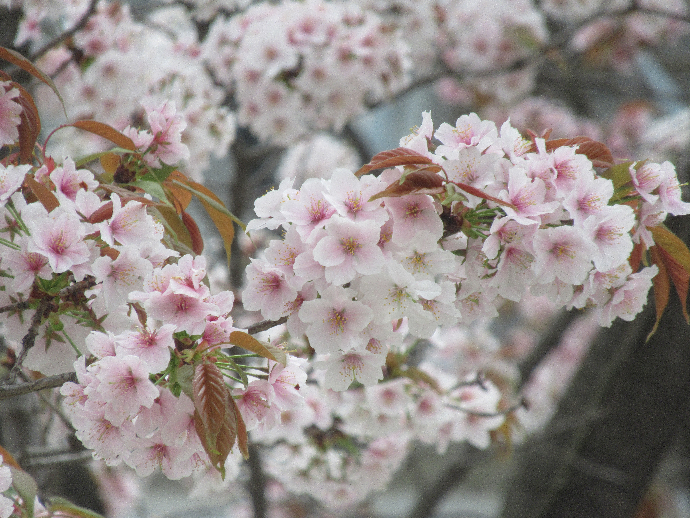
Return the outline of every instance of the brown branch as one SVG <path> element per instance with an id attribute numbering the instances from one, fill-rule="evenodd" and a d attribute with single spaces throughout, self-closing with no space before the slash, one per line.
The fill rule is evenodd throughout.
<path id="1" fill-rule="evenodd" d="M 70 29 L 62 33 L 46 44 L 31 55 L 29 59 L 33 62 L 38 59 L 53 48 L 57 46 L 83 28 L 84 28 L 90 17 L 95 13 L 97 0 L 91 0 L 88 8 L 74 26 Z"/>
<path id="2" fill-rule="evenodd" d="M 262 321 L 252 325 L 247 328 L 247 334 L 256 334 L 260 332 L 265 331 L 272 328 L 283 324 L 287 322 L 288 318 L 289 317 L 285 316 L 275 321 Z"/>
<path id="3" fill-rule="evenodd" d="M 10 385 L 14 384 L 15 380 L 21 369 L 21 366 L 29 351 L 34 345 L 39 332 L 39 328 L 44 318 L 52 309 L 52 301 L 49 299 L 42 299 L 38 307 L 31 320 L 30 326 L 26 334 L 22 339 L 22 348 L 12 369 L 9 374 L 5 384 Z"/>
<path id="4" fill-rule="evenodd" d="M 23 383 L 18 385 L 10 385 L 0 386 L 0 400 L 2 400 L 46 389 L 56 388 L 61 386 L 67 382 L 78 382 L 76 372 L 70 372 L 43 378 L 32 382 Z"/>

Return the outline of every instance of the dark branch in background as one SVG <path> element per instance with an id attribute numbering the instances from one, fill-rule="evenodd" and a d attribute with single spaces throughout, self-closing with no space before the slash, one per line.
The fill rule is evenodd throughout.
<path id="1" fill-rule="evenodd" d="M 247 461 L 250 472 L 250 477 L 248 485 L 250 496 L 254 510 L 254 518 L 267 518 L 268 505 L 265 492 L 267 479 L 263 471 L 261 453 L 260 447 L 254 444 L 249 444 L 249 457 Z"/>
<path id="2" fill-rule="evenodd" d="M 97 0 L 91 0 L 87 10 L 72 28 L 62 33 L 32 54 L 29 58 L 32 62 L 34 62 L 50 50 L 57 46 L 83 28 L 86 24 L 91 16 L 95 13 Z"/>
<path id="3" fill-rule="evenodd" d="M 408 516 L 408 518 L 427 518 L 434 515 L 434 511 L 445 496 L 459 485 L 476 465 L 481 461 L 489 458 L 490 453 L 470 446 L 463 460 L 450 466 L 446 469 L 436 478 L 436 482 L 428 487 L 423 487 L 420 496 L 413 510 Z"/>
<path id="4" fill-rule="evenodd" d="M 29 351 L 35 344 L 36 337 L 38 336 L 40 324 L 42 323 L 43 319 L 51 311 L 52 301 L 48 299 L 42 299 L 39 305 L 31 320 L 30 328 L 22 339 L 22 348 L 13 367 L 10 372 L 5 384 L 10 385 L 14 384 L 15 380 L 21 369 L 21 366 Z"/>
<path id="5" fill-rule="evenodd" d="M 561 311 L 550 324 L 546 333 L 539 341 L 532 351 L 518 365 L 518 371 L 520 375 L 517 391 L 519 392 L 529 380 L 533 372 L 549 353 L 558 346 L 562 337 L 564 330 L 581 314 L 574 311 Z"/>
<path id="6" fill-rule="evenodd" d="M 17 396 L 24 395 L 32 392 L 60 387 L 67 382 L 78 382 L 76 372 L 69 372 L 61 374 L 47 377 L 31 382 L 24 383 L 17 385 L 12 385 L 0 386 L 0 400 L 2 400 Z"/>

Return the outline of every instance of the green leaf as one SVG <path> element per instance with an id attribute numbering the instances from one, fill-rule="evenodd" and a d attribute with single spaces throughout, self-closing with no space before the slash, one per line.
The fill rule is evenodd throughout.
<path id="1" fill-rule="evenodd" d="M 608 179 L 612 181 L 615 189 L 617 189 L 631 182 L 632 180 L 629 169 L 633 162 L 629 161 L 612 166 L 600 173 L 601 177 Z"/>
<path id="2" fill-rule="evenodd" d="M 38 489 L 36 482 L 28 473 L 23 470 L 10 465 L 9 467 L 12 475 L 12 484 L 17 493 L 20 495 L 28 512 L 28 516 L 33 517 L 34 515 L 34 504 Z"/>
<path id="3" fill-rule="evenodd" d="M 243 383 L 246 388 L 249 382 L 246 374 L 243 368 L 225 354 L 222 358 L 222 362 L 218 363 L 221 365 L 225 368 L 225 367 L 229 367 L 238 374 Z"/>
<path id="4" fill-rule="evenodd" d="M 53 497 L 49 500 L 47 508 L 50 512 L 60 516 L 65 516 L 79 518 L 103 518 L 103 516 L 88 509 L 76 505 L 61 497 Z"/>
<path id="5" fill-rule="evenodd" d="M 140 188 L 166 205 L 170 205 L 167 198 L 166 194 L 163 188 L 159 182 L 153 181 L 148 181 L 144 179 L 141 179 L 131 183 L 134 186 Z"/>

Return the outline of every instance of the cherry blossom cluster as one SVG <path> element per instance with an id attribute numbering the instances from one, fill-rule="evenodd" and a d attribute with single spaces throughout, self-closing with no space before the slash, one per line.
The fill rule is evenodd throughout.
<path id="1" fill-rule="evenodd" d="M 624 71 L 632 67 L 635 59 L 641 49 L 667 41 L 673 41 L 688 31 L 688 24 L 672 17 L 688 15 L 688 5 L 681 0 L 644 0 L 637 2 L 630 0 L 619 0 L 608 2 L 599 0 L 558 2 L 551 0 L 543 3 L 543 8 L 553 18 L 572 21 L 584 21 L 596 14 L 601 15 L 580 28 L 571 40 L 571 47 L 578 52 L 587 52 L 593 50 L 599 50 L 595 54 L 600 64 L 613 66 Z M 643 11 L 624 13 L 635 3 Z"/>
<path id="2" fill-rule="evenodd" d="M 420 130 L 402 139 L 400 145 L 432 163 L 439 172 L 423 177 L 437 186 L 434 195 L 421 193 L 411 179 L 407 191 L 395 193 L 394 186 L 405 187 L 407 173 L 402 166 L 385 170 L 378 176 L 336 169 L 330 179 L 307 179 L 298 191 L 289 179 L 254 203 L 258 218 L 250 223 L 247 230 L 283 228 L 284 239 L 271 241 L 263 256 L 249 264 L 243 302 L 245 309 L 259 310 L 266 320 L 286 318 L 289 332 L 298 336 L 305 332 L 311 347 L 324 359 L 316 366 L 326 370 L 325 387 L 344 391 L 354 379 L 368 386 L 377 382 L 387 353 L 401 338 L 402 323 L 414 337 L 429 338 L 439 326 L 497 316 L 497 308 L 506 300 L 519 302 L 526 293 L 542 294 L 564 307 L 598 307 L 600 324 L 608 327 L 615 318 L 631 319 L 643 308 L 656 266 L 633 272 L 627 261 L 636 242 L 649 247 L 654 242 L 649 228 L 659 225 L 668 214 L 690 214 L 690 204 L 681 201 L 678 181 L 672 163 L 632 163 L 626 168 L 635 192 L 623 198 L 615 197 L 613 181 L 598 175 L 591 160 L 574 145 L 562 145 L 548 150 L 545 139 L 526 140 L 506 121 L 499 130 L 493 122 L 480 120 L 474 113 L 460 117 L 454 127 L 444 122 L 435 132 L 430 115 L 425 112 Z M 434 137 L 440 145 L 430 145 Z"/>
<path id="3" fill-rule="evenodd" d="M 187 124 L 183 142 L 193 153 L 183 162 L 187 171 L 198 179 L 212 156 L 224 156 L 235 137 L 235 121 L 232 112 L 222 104 L 226 93 L 216 85 L 199 57 L 201 51 L 193 22 L 182 9 L 170 7 L 153 11 L 145 23 L 133 20 L 128 4 L 101 1 L 85 26 L 74 35 L 71 49 L 63 45 L 51 49 L 37 63 L 43 71 L 53 76 L 56 85 L 64 95 L 70 118 L 106 120 L 120 131 L 143 115 L 141 103 L 155 105 L 169 102 L 177 107 Z M 74 139 L 65 133 L 56 135 L 55 144 L 59 144 L 65 155 L 79 156 L 98 148 L 103 143 L 85 138 Z M 46 114 L 46 119 L 59 120 L 64 119 L 63 109 L 52 94 L 36 95 L 39 111 Z M 42 42 L 46 35 L 37 35 L 32 41 Z"/>
<path id="4" fill-rule="evenodd" d="M 277 144 L 289 144 L 313 129 L 334 128 L 338 130 L 355 115 L 362 112 L 367 104 L 392 95 L 409 80 L 407 48 L 398 32 L 389 30 L 374 13 L 359 8 L 356 3 L 310 0 L 305 2 L 287 1 L 278 4 L 260 3 L 229 19 L 216 17 L 203 44 L 202 55 L 219 81 L 233 89 L 238 107 L 238 122 L 249 127 L 254 134 Z"/>
<path id="5" fill-rule="evenodd" d="M 69 156 L 59 164 L 48 156 L 40 166 L 11 164 L 12 153 L 0 167 L 0 211 L 3 223 L 0 241 L 1 301 L 4 315 L 3 332 L 19 366 L 50 376 L 76 370 L 78 383 L 68 382 L 61 387 L 66 412 L 83 444 L 110 466 L 126 463 L 144 477 L 159 467 L 169 478 L 180 478 L 209 468 L 207 453 L 194 422 L 195 404 L 188 394 L 197 355 L 208 354 L 222 366 L 237 365 L 218 349 L 230 343 L 230 334 L 237 331 L 230 316 L 235 297 L 229 290 L 213 294 L 205 283 L 206 262 L 203 256 L 179 255 L 164 227 L 147 209 L 156 205 L 151 196 L 117 185 L 102 184 L 90 170 L 79 168 Z M 120 137 L 130 136 L 138 150 L 120 158 L 120 167 L 132 176 L 119 182 L 127 184 L 138 175 L 159 171 L 188 154 L 180 139 L 184 124 L 170 102 L 145 108 L 150 128 L 144 130 L 128 127 Z M 259 384 L 275 408 L 287 409 L 290 402 L 301 398 L 293 386 L 302 379 L 294 361 L 271 366 L 269 381 L 258 380 L 237 391 L 241 409 L 252 428 L 258 420 L 247 403 Z"/>

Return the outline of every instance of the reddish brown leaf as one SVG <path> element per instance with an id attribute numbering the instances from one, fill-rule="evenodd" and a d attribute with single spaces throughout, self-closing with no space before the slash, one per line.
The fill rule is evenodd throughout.
<path id="1" fill-rule="evenodd" d="M 11 466 L 17 469 L 22 469 L 10 453 L 1 446 L 0 447 L 0 456 L 2 456 L 3 460 L 3 464 Z"/>
<path id="2" fill-rule="evenodd" d="M 188 191 L 197 196 L 215 225 L 223 241 L 227 259 L 228 265 L 230 264 L 232 243 L 234 236 L 234 222 L 242 223 L 238 219 L 233 220 L 232 214 L 224 207 L 223 203 L 217 195 L 204 186 L 185 177 L 185 180 L 171 180 L 172 184 L 182 188 L 186 187 Z"/>
<path id="3" fill-rule="evenodd" d="M 32 96 L 18 83 L 12 82 L 10 87 L 18 89 L 20 94 L 15 100 L 22 106 L 22 111 L 20 115 L 20 123 L 18 127 L 20 152 L 20 159 L 21 163 L 28 164 L 32 162 L 33 153 L 35 145 L 41 130 L 40 118 Z"/>
<path id="4" fill-rule="evenodd" d="M 659 255 L 664 264 L 667 275 L 673 283 L 680 300 L 683 314 L 686 320 L 690 325 L 690 317 L 687 310 L 687 298 L 690 285 L 690 272 L 687 271 L 680 262 L 675 259 L 670 253 L 663 248 L 659 248 Z M 652 250 L 659 247 L 654 246 Z"/>
<path id="5" fill-rule="evenodd" d="M 443 178 L 434 172 L 426 170 L 422 170 L 412 172 L 406 175 L 402 183 L 396 181 L 392 183 L 382 191 L 371 197 L 370 201 L 385 197 L 398 197 L 413 194 L 439 194 L 445 192 Z"/>
<path id="6" fill-rule="evenodd" d="M 114 175 L 121 163 L 121 157 L 114 153 L 107 153 L 99 158 L 100 163 L 104 170 L 107 174 Z"/>
<path id="7" fill-rule="evenodd" d="M 133 141 L 128 137 L 109 125 L 93 120 L 81 120 L 73 123 L 65 125 L 75 127 L 102 137 L 110 141 L 119 147 L 133 151 L 137 149 Z"/>
<path id="8" fill-rule="evenodd" d="M 90 215 L 88 219 L 89 223 L 94 224 L 102 222 L 111 218 L 113 214 L 113 201 L 109 201 L 97 209 Z"/>
<path id="9" fill-rule="evenodd" d="M 199 255 L 203 252 L 204 244 L 203 239 L 198 226 L 193 218 L 186 212 L 182 211 L 180 215 L 183 223 L 189 233 L 191 239 L 192 249 L 195 254 Z"/>
<path id="10" fill-rule="evenodd" d="M 646 249 L 645 245 L 641 242 L 636 244 L 635 244 L 632 251 L 629 259 L 629 263 L 631 267 L 633 273 L 637 272 L 640 268 L 641 263 L 643 255 Z"/>
<path id="11" fill-rule="evenodd" d="M 672 257 L 690 274 L 690 251 L 685 243 L 668 229 L 663 226 L 649 228 L 653 236 L 655 243 L 662 248 Z"/>
<path id="12" fill-rule="evenodd" d="M 577 153 L 582 154 L 588 157 L 595 167 L 608 167 L 612 166 L 614 161 L 613 156 L 609 148 L 604 144 L 585 136 L 577 136 L 579 137 L 557 139 L 546 141 L 546 150 L 551 151 L 557 148 L 565 146 L 578 146 Z M 536 147 L 533 143 L 531 150 L 536 152 Z"/>
<path id="13" fill-rule="evenodd" d="M 249 458 L 247 429 L 242 416 L 234 398 L 230 397 L 230 405 L 235 417 L 237 425 L 236 427 L 237 435 L 237 442 L 238 448 L 245 459 Z"/>
<path id="14" fill-rule="evenodd" d="M 475 196 L 488 200 L 492 201 L 500 205 L 509 207 L 513 207 L 513 205 L 503 200 L 493 197 L 474 187 L 460 182 L 450 182 L 457 186 L 464 191 Z"/>
<path id="15" fill-rule="evenodd" d="M 237 421 L 230 392 L 224 381 L 222 373 L 215 364 L 205 361 L 196 365 L 192 385 L 193 400 L 195 408 L 194 420 L 197 433 L 214 467 L 224 476 L 224 464 L 227 457 L 234 446 L 237 434 Z"/>
<path id="16" fill-rule="evenodd" d="M 0 47 L 0 58 L 1 58 L 11 63 L 24 70 L 50 87 L 59 99 L 64 108 L 64 102 L 57 88 L 51 78 L 38 69 L 33 63 L 17 52 L 13 50 L 4 47 Z"/>
<path id="17" fill-rule="evenodd" d="M 382 152 L 374 156 L 369 163 L 363 166 L 355 173 L 358 177 L 373 170 L 393 167 L 401 165 L 411 165 L 434 164 L 431 159 L 408 148 L 400 147 L 395 149 Z"/>
<path id="18" fill-rule="evenodd" d="M 652 279 L 654 290 L 654 295 L 656 315 L 655 323 L 652 329 L 648 335 L 647 340 L 655 333 L 669 300 L 670 286 L 669 277 L 665 266 L 665 262 L 661 254 L 661 249 L 654 245 L 650 250 L 651 260 L 659 269 L 658 274 Z"/>
<path id="19" fill-rule="evenodd" d="M 227 409 L 227 401 L 228 395 L 227 390 L 222 373 L 215 364 L 208 362 L 201 362 L 195 366 L 195 373 L 192 382 L 194 405 L 202 420 L 206 431 L 213 435 L 217 435 L 219 431 Z"/>
<path id="20" fill-rule="evenodd" d="M 181 188 L 174 184 L 173 180 L 184 183 L 188 181 L 188 179 L 184 174 L 176 170 L 169 175 L 163 183 L 163 187 L 169 192 L 169 200 L 175 207 L 179 214 L 180 213 L 187 208 L 192 199 L 193 195 L 190 191 Z"/>
<path id="21" fill-rule="evenodd" d="M 50 190 L 40 183 L 35 180 L 32 175 L 27 174 L 23 183 L 36 197 L 48 212 L 50 212 L 54 209 L 59 206 L 59 202 L 57 198 Z"/>

